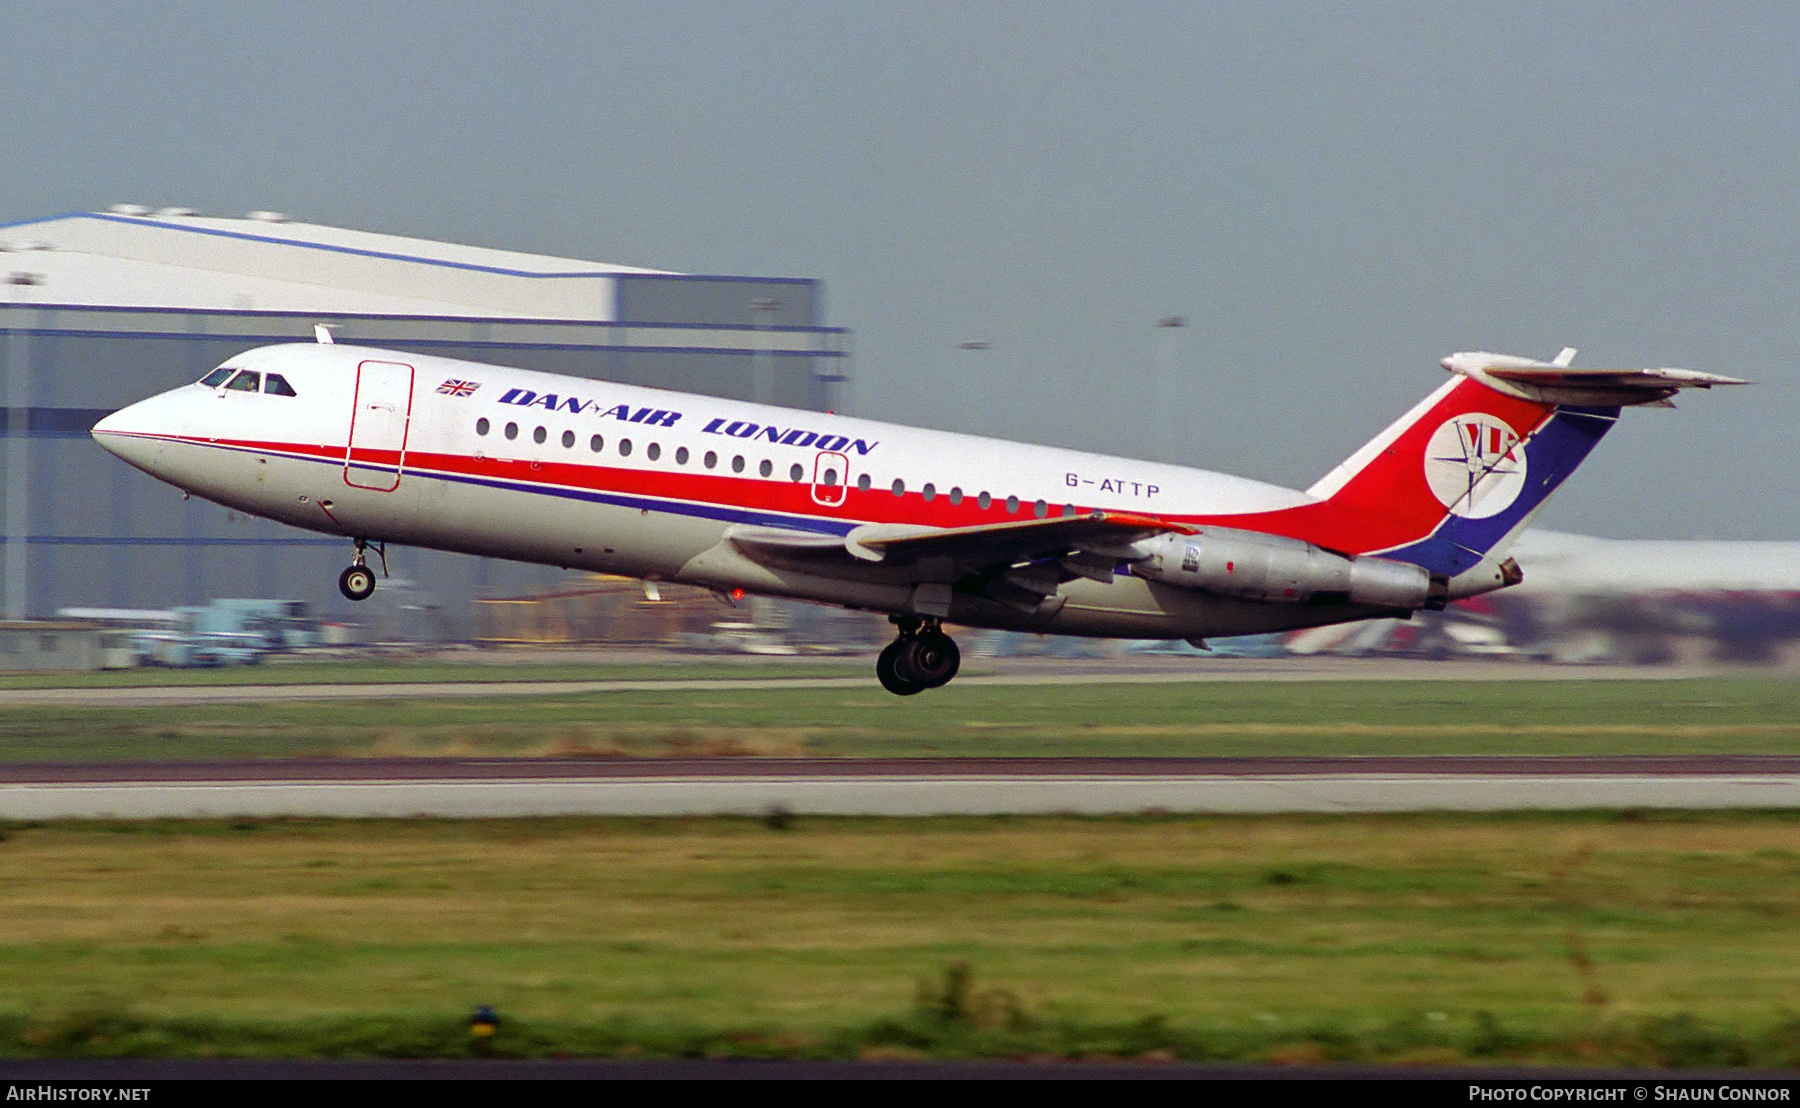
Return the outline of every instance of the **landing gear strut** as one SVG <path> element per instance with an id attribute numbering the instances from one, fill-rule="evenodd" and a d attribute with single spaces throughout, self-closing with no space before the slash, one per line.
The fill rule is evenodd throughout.
<path id="1" fill-rule="evenodd" d="M 376 576 L 366 563 L 367 540 L 355 539 L 355 552 L 351 565 L 340 574 L 338 584 L 341 593 L 348 599 L 354 601 L 366 600 L 376 589 Z M 377 548 L 386 575 L 385 544 L 381 544 Z"/>
<path id="2" fill-rule="evenodd" d="M 952 638 L 943 632 L 937 620 L 930 617 L 892 617 L 899 630 L 899 637 L 879 654 L 876 666 L 877 676 L 884 688 L 897 695 L 906 696 L 947 684 L 957 673 L 960 665 L 960 653 Z"/>

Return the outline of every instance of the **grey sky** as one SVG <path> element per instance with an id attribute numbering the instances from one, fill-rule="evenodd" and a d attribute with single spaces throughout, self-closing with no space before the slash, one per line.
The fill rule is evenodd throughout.
<path id="1" fill-rule="evenodd" d="M 1676 365 L 1755 378 L 1759 386 L 1689 398 L 1678 412 L 1634 411 L 1545 513 L 1543 524 L 1615 537 L 1800 537 L 1790 443 L 1799 420 L 1800 8 L 1788 3 L 1245 4 L 1241 3 L 385 3 L 97 3 L 12 0 L 1 10 L 1 222 L 136 201 L 230 215 L 270 207 L 312 222 L 693 272 L 824 278 L 829 321 L 856 331 L 857 414 L 1181 461 L 1304 487 L 1441 380 L 1440 357 L 1465 348 L 1545 356 L 1575 344 L 1585 364 Z M 1158 369 L 1176 378 L 1171 404 L 1153 402 Z M 1168 314 L 1189 319 L 1179 332 L 1154 328 Z"/>

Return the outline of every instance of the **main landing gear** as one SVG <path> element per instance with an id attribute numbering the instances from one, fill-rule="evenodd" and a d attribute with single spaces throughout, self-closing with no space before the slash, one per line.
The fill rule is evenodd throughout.
<path id="1" fill-rule="evenodd" d="M 376 589 L 376 576 L 366 563 L 367 540 L 356 539 L 352 564 L 339 575 L 338 584 L 341 593 L 348 599 L 354 601 L 366 600 Z M 387 571 L 385 559 L 385 544 L 379 544 L 376 549 L 382 561 L 384 576 Z"/>
<path id="2" fill-rule="evenodd" d="M 879 654 L 876 666 L 877 676 L 884 688 L 897 695 L 906 696 L 947 684 L 957 673 L 960 665 L 960 653 L 952 638 L 943 632 L 937 619 L 928 617 L 891 617 L 899 629 L 899 637 Z"/>

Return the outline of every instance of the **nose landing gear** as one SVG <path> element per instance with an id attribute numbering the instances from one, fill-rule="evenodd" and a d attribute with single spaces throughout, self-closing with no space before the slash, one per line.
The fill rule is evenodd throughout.
<path id="1" fill-rule="evenodd" d="M 339 575 L 338 584 L 341 593 L 348 599 L 354 601 L 366 600 L 376 589 L 376 576 L 366 563 L 367 540 L 356 539 L 352 564 Z M 383 575 L 387 575 L 387 567 L 385 559 L 385 544 L 377 544 L 377 551 L 383 566 Z"/>
<path id="2" fill-rule="evenodd" d="M 932 618 L 895 617 L 893 621 L 899 627 L 899 638 L 881 651 L 876 664 L 876 673 L 883 687 L 896 695 L 909 696 L 930 688 L 942 687 L 955 677 L 960 665 L 960 653 L 953 639 L 943 631 L 937 620 Z"/>

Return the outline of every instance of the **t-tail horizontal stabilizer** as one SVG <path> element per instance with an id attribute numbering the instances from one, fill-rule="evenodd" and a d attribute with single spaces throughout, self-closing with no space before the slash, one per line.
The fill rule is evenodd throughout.
<path id="1" fill-rule="evenodd" d="M 1478 380 L 1499 392 L 1540 403 L 1561 406 L 1672 406 L 1668 399 L 1683 389 L 1745 384 L 1743 379 L 1676 368 L 1613 369 L 1571 367 L 1574 349 L 1568 347 L 1550 363 L 1514 356 L 1480 352 L 1460 352 L 1443 359 L 1444 369 Z"/>

